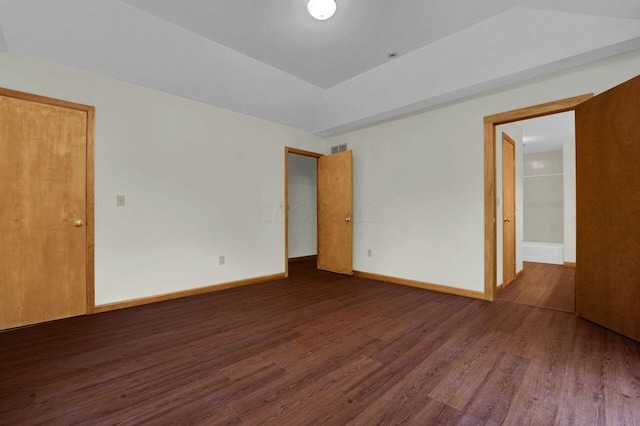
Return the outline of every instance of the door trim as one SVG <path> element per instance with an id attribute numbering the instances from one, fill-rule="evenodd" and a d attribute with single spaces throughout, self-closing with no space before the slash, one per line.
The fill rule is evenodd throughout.
<path id="1" fill-rule="evenodd" d="M 285 278 L 289 276 L 289 270 L 288 265 L 289 261 L 288 256 L 289 250 L 288 239 L 289 233 L 288 226 L 289 222 L 288 193 L 288 183 L 289 179 L 288 166 L 288 154 L 295 154 L 303 156 L 315 158 L 317 164 L 317 159 L 324 156 L 324 154 L 317 153 L 300 149 L 285 146 L 284 151 L 284 207 L 283 205 L 284 213 L 284 226 L 285 230 L 284 237 L 284 248 Z"/>
<path id="2" fill-rule="evenodd" d="M 486 300 L 494 301 L 497 293 L 496 287 L 497 261 L 497 237 L 496 214 L 497 210 L 496 201 L 496 126 L 513 122 L 575 110 L 576 106 L 593 97 L 593 93 L 547 103 L 488 116 L 484 117 L 484 199 L 485 235 L 484 239 L 485 255 L 485 286 L 484 295 Z"/>
<path id="3" fill-rule="evenodd" d="M 87 113 L 86 130 L 86 216 L 85 218 L 86 248 L 86 314 L 94 313 L 95 309 L 95 276 L 94 263 L 95 259 L 94 240 L 94 155 L 95 123 L 95 107 L 23 92 L 13 90 L 4 88 L 0 88 L 0 96 L 9 97 L 32 102 L 56 106 L 81 111 Z"/>

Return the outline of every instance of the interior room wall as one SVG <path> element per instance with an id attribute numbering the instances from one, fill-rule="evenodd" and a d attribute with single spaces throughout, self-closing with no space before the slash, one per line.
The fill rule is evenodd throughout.
<path id="1" fill-rule="evenodd" d="M 516 143 L 515 150 L 516 172 L 515 176 L 516 184 L 516 192 L 515 196 L 516 204 L 516 273 L 523 271 L 523 231 L 524 227 L 523 208 L 523 128 L 517 123 L 511 123 L 503 125 L 496 126 L 496 196 L 496 211 L 499 218 L 502 218 L 502 134 L 503 132 L 510 136 Z M 496 270 L 497 278 L 496 283 L 499 284 L 503 282 L 503 220 L 496 220 L 497 229 L 496 236 L 496 257 L 497 265 Z"/>
<path id="2" fill-rule="evenodd" d="M 576 68 L 486 95 L 331 138 L 327 142 L 327 147 L 347 142 L 354 153 L 354 200 L 356 213 L 354 227 L 354 266 L 356 270 L 479 291 L 484 291 L 484 178 L 483 117 L 490 115 L 588 93 L 600 93 L 637 75 L 640 68 L 640 52 L 637 51 Z M 372 257 L 367 256 L 367 249 L 372 249 Z"/>
<path id="3" fill-rule="evenodd" d="M 527 154 L 524 156 L 524 241 L 529 242 L 552 243 L 564 243 L 564 186 L 563 163 L 563 150 Z"/>
<path id="4" fill-rule="evenodd" d="M 288 252 L 289 258 L 317 255 L 317 158 L 288 153 L 288 199 L 289 207 Z"/>
<path id="5" fill-rule="evenodd" d="M 484 290 L 484 189 L 483 116 L 592 92 L 598 94 L 637 75 L 640 65 L 640 51 L 635 51 L 467 100 L 321 141 L 317 136 L 281 125 L 147 89 L 7 53 L 0 52 L 0 86 L 96 106 L 96 247 L 96 300 L 98 305 L 280 272 L 284 270 L 284 230 L 283 217 L 284 185 L 284 145 L 326 153 L 331 146 L 347 142 L 354 153 L 354 269 L 478 291 Z M 126 195 L 126 207 L 115 207 L 117 194 Z M 226 255 L 226 265 L 217 265 L 219 255 Z"/>
<path id="6" fill-rule="evenodd" d="M 319 138 L 303 131 L 171 95 L 76 71 L 40 61 L 0 52 L 0 87 L 96 106 L 95 155 L 95 296 L 98 305 L 284 272 L 284 145 L 320 152 L 326 147 Z M 116 207 L 116 195 L 125 195 L 125 207 Z M 219 256 L 225 256 L 225 265 L 219 265 Z"/>
<path id="7" fill-rule="evenodd" d="M 572 138 L 566 139 L 563 143 L 563 157 L 564 217 L 564 262 L 576 263 L 576 170 L 575 133 Z"/>

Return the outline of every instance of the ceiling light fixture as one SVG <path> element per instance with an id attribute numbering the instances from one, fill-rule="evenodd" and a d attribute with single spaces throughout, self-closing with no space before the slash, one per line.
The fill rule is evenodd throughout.
<path id="1" fill-rule="evenodd" d="M 335 14 L 337 7 L 335 0 L 308 0 L 308 10 L 311 16 L 318 20 L 326 20 L 330 18 Z"/>

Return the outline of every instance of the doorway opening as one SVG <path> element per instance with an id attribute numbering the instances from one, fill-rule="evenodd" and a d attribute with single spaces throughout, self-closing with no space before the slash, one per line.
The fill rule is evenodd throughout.
<path id="1" fill-rule="evenodd" d="M 317 160 L 324 155 L 294 148 L 285 147 L 285 200 L 284 204 L 285 236 L 285 276 L 289 276 L 289 264 L 294 262 L 294 271 L 312 265 L 316 269 L 317 249 Z"/>
<path id="2" fill-rule="evenodd" d="M 575 111 L 570 111 L 496 126 L 497 135 L 502 135 L 503 143 L 497 145 L 496 161 L 498 170 L 502 169 L 503 173 L 497 175 L 497 210 L 502 212 L 502 221 L 497 220 L 498 234 L 503 236 L 497 240 L 498 299 L 575 313 L 575 258 L 576 254 L 575 155 Z M 507 149 L 512 146 L 516 148 L 514 154 Z M 509 180 L 508 165 L 513 171 Z M 514 164 L 510 165 L 510 157 L 514 158 Z"/>
<path id="3" fill-rule="evenodd" d="M 485 210 L 485 300 L 495 300 L 497 291 L 496 286 L 496 126 L 503 124 L 575 110 L 576 150 L 576 236 L 575 303 L 577 316 L 595 323 L 632 339 L 640 341 L 640 318 L 637 307 L 640 291 L 637 285 L 640 225 L 631 218 L 637 217 L 637 206 L 640 199 L 637 189 L 640 184 L 640 176 L 637 172 L 637 165 L 640 161 L 640 150 L 637 142 L 640 137 L 640 124 L 637 119 L 640 108 L 640 76 L 636 76 L 596 96 L 586 95 L 490 116 L 484 118 Z"/>
<path id="4" fill-rule="evenodd" d="M 326 271 L 346 275 L 353 275 L 353 164 L 352 151 L 347 150 L 329 155 L 285 147 L 285 201 L 283 206 L 285 225 L 285 276 L 289 275 L 290 258 L 307 259 L 309 264 L 315 263 L 316 268 Z M 312 192 L 308 189 L 314 185 L 311 175 L 314 161 L 316 173 L 315 185 L 316 189 L 315 217 L 313 213 Z M 297 210 L 301 210 L 303 220 L 293 226 L 290 219 Z M 289 183 L 294 179 L 298 182 L 307 180 L 301 192 Z M 302 200 L 302 204 L 291 205 L 291 198 Z M 315 223 L 316 234 L 315 250 L 312 235 Z M 311 157 L 311 162 L 293 156 Z M 313 255 L 314 250 L 317 256 L 316 262 L 312 262 Z M 294 168 L 288 167 L 291 161 Z M 295 225 L 302 225 L 296 230 Z M 289 176 L 294 172 L 297 176 Z"/>
<path id="5" fill-rule="evenodd" d="M 498 175 L 497 170 L 501 170 L 502 164 L 498 160 L 501 156 L 502 137 L 499 138 L 501 144 L 497 143 L 498 130 L 506 129 L 505 125 L 509 125 L 526 120 L 563 113 L 575 110 L 576 106 L 594 96 L 589 94 L 540 105 L 485 117 L 484 123 L 485 127 L 484 149 L 485 153 L 485 280 L 485 298 L 492 301 L 496 299 L 498 291 L 498 285 L 503 275 L 502 256 L 498 256 L 498 244 L 502 245 L 504 240 L 497 238 L 498 227 L 502 231 L 503 216 L 498 217 L 498 202 L 501 202 L 502 195 L 498 196 Z M 515 224 L 523 225 L 522 209 L 517 207 L 520 200 L 516 200 Z M 516 253 L 516 274 L 524 268 L 519 266 L 521 259 L 521 253 Z M 523 235 L 522 231 L 514 234 Z M 522 165 L 519 172 L 522 173 Z M 518 243 L 515 250 L 518 251 Z M 573 163 L 575 168 L 575 159 Z"/>

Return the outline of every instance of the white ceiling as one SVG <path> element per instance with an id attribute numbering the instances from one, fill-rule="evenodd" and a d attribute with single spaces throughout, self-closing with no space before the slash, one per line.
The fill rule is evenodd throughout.
<path id="1" fill-rule="evenodd" d="M 571 111 L 563 113 L 551 115 L 518 122 L 517 124 L 521 126 L 523 130 L 524 155 L 525 154 L 562 150 L 564 141 L 575 139 L 575 112 Z"/>
<path id="2" fill-rule="evenodd" d="M 0 49 L 159 90 L 328 136 L 449 102 L 640 47 L 640 0 L 451 0 L 338 0 L 337 14 L 328 21 L 316 21 L 306 13 L 306 0 L 0 0 Z M 392 61 L 386 57 L 391 50 L 401 55 Z M 511 55 L 507 66 L 495 59 Z"/>
<path id="3" fill-rule="evenodd" d="M 307 13 L 306 0 L 221 0 L 213 1 L 191 0 L 124 0 L 125 2 L 207 38 L 273 66 L 322 88 L 328 88 L 389 61 L 388 52 L 404 54 L 505 11 L 514 5 L 512 0 L 487 0 L 479 1 L 457 0 L 403 0 L 399 1 L 379 0 L 337 0 L 338 9 L 334 17 L 326 21 L 317 21 Z"/>

